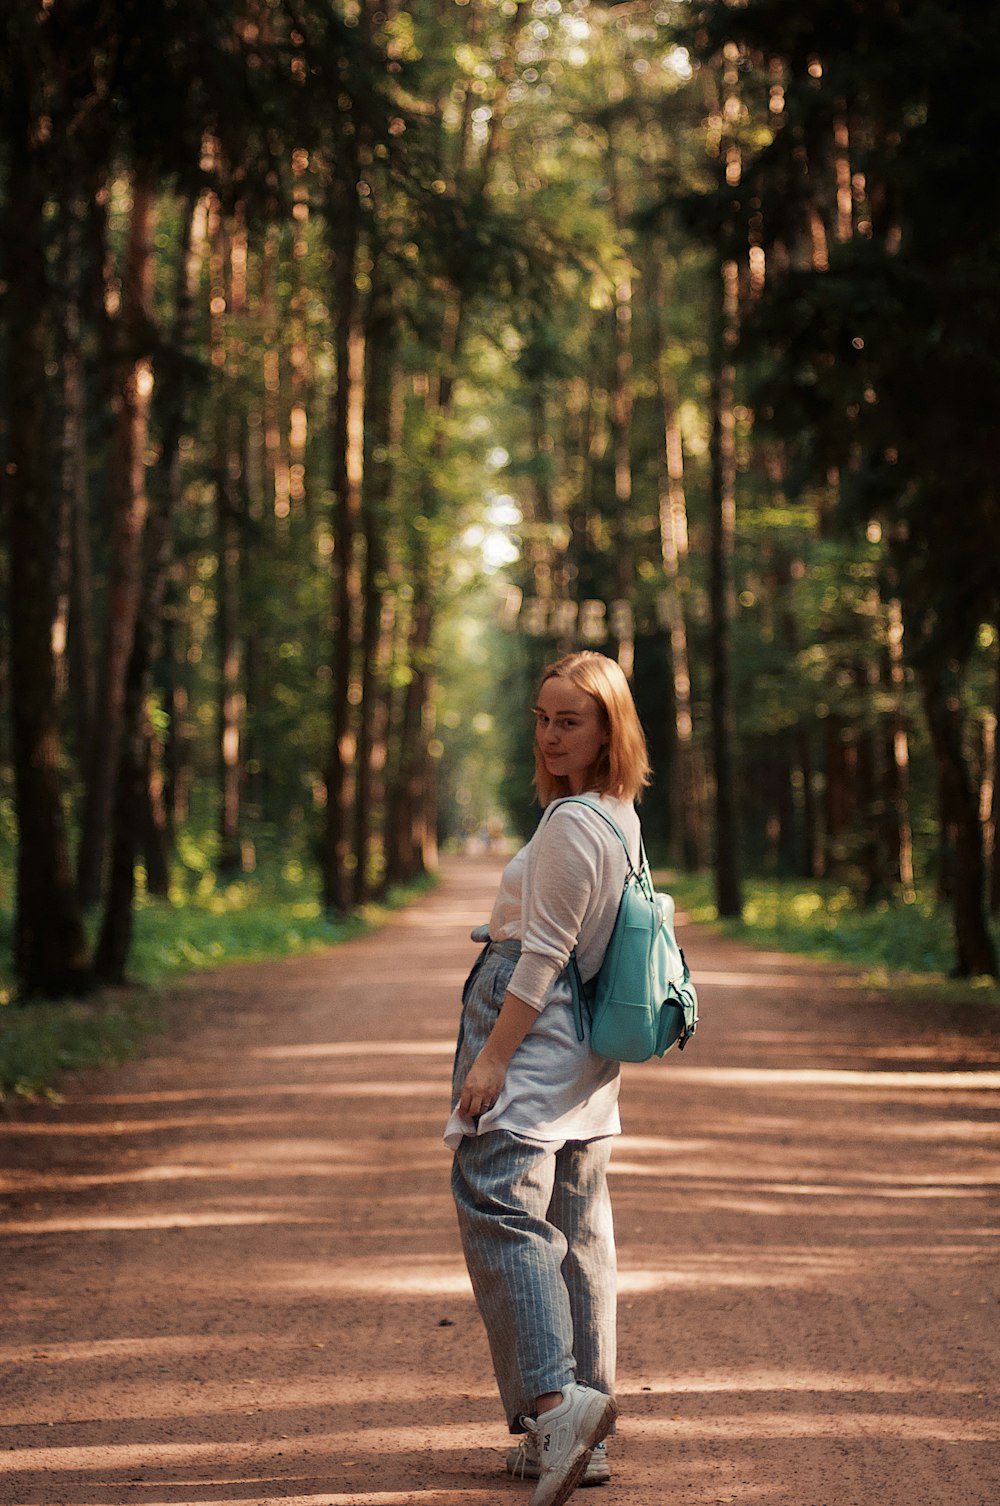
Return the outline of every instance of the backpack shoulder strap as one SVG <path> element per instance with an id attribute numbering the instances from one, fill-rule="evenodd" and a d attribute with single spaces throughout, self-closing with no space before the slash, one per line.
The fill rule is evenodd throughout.
<path id="1" fill-rule="evenodd" d="M 583 1020 L 585 1011 L 589 1016 L 590 1004 L 585 985 L 581 976 L 574 947 L 568 964 L 573 1012 L 577 1038 L 581 1042 L 586 1038 Z M 617 825 L 596 802 L 581 796 L 567 796 L 551 803 L 544 814 L 543 821 L 547 820 L 558 806 L 569 803 L 581 804 L 590 808 L 616 833 L 625 853 L 629 877 L 636 876 L 625 837 Z"/>
<path id="2" fill-rule="evenodd" d="M 615 833 L 624 849 L 630 875 L 635 873 L 635 869 L 631 859 L 627 842 L 621 830 L 611 817 L 607 815 L 598 803 L 583 796 L 568 796 L 553 802 L 548 811 L 547 815 L 558 806 L 570 803 L 582 804 L 594 811 Z M 640 834 L 640 847 L 641 861 L 645 863 L 645 855 Z"/>

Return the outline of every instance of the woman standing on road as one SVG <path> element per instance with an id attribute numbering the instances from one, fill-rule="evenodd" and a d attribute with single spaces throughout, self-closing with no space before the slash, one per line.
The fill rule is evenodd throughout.
<path id="1" fill-rule="evenodd" d="M 510 1473 L 539 1480 L 530 1506 L 562 1506 L 582 1479 L 609 1479 L 604 1440 L 615 1422 L 616 1266 L 613 1226 L 606 1176 L 613 1136 L 619 1132 L 619 1064 L 598 1056 L 577 1036 L 566 967 L 573 947 L 585 982 L 597 973 L 610 939 L 627 872 L 625 852 L 612 827 L 586 804 L 557 802 L 569 795 L 586 795 L 619 827 L 637 866 L 640 827 L 633 803 L 650 777 L 647 748 L 627 680 L 617 663 L 595 652 L 564 656 L 544 672 L 535 708 L 535 786 L 545 813 L 531 840 L 506 866 L 489 924 L 472 935 L 486 944 L 466 983 L 454 1074 L 453 1109 L 444 1138 L 455 1151 L 452 1182 L 465 1258 L 490 1345 L 497 1382 L 511 1432 L 524 1435 L 506 1459 Z"/>

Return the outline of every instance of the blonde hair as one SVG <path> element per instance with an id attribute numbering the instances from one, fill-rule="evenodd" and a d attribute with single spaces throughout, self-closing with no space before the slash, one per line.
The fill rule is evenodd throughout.
<path id="1" fill-rule="evenodd" d="M 578 651 L 562 657 L 544 670 L 538 689 L 552 678 L 568 680 L 596 701 L 602 725 L 609 735 L 588 775 L 588 788 L 626 800 L 638 800 L 644 787 L 650 782 L 651 772 L 646 741 L 626 676 L 617 662 L 595 651 Z M 534 786 L 543 807 L 571 792 L 566 778 L 548 773 L 536 741 Z"/>

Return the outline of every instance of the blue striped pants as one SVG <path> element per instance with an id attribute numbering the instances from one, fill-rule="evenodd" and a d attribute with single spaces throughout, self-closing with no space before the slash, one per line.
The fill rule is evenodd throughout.
<path id="1" fill-rule="evenodd" d="M 616 1261 L 612 1213 L 606 1177 L 613 1137 L 584 1141 L 535 1141 L 500 1127 L 478 1136 L 465 1136 L 453 1158 L 452 1185 L 464 1253 L 477 1304 L 485 1326 L 502 1403 L 512 1432 L 523 1432 L 522 1414 L 532 1414 L 537 1396 L 558 1390 L 578 1378 L 613 1396 L 616 1355 Z M 464 1057 L 482 1047 L 472 1021 L 485 1012 L 474 1009 L 479 980 L 474 973 L 466 990 Z M 499 986 L 491 994 L 503 998 Z"/>

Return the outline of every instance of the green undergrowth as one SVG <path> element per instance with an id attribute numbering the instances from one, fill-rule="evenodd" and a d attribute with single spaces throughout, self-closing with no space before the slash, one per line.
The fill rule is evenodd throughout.
<path id="1" fill-rule="evenodd" d="M 30 1003 L 21 1007 L 8 1003 L 0 1008 L 0 1105 L 13 1098 L 58 1098 L 57 1084 L 65 1073 L 117 1064 L 140 1054 L 147 1040 L 162 1027 L 162 1007 L 156 992 L 126 988 L 84 1000 Z"/>
<path id="2" fill-rule="evenodd" d="M 329 920 L 314 895 L 315 879 L 297 860 L 271 861 L 263 869 L 230 882 L 219 882 L 209 866 L 182 852 L 168 903 L 140 893 L 137 903 L 134 940 L 129 966 L 130 988 L 101 991 L 83 1000 L 15 1002 L 10 964 L 12 929 L 10 913 L 0 913 L 0 1099 L 57 1096 L 57 1085 L 63 1073 L 122 1062 L 140 1053 L 149 1038 L 164 1027 L 162 996 L 166 985 L 183 975 L 233 962 L 268 961 L 324 949 L 369 931 L 437 883 L 433 875 L 389 891 L 380 902 L 364 906 L 347 919 Z"/>
<path id="3" fill-rule="evenodd" d="M 976 999 L 1000 1003 L 1000 986 L 988 978 L 955 980 L 949 976 L 955 963 L 951 913 L 924 896 L 909 904 L 894 900 L 863 908 L 849 889 L 839 884 L 774 878 L 752 878 L 744 882 L 744 911 L 742 920 L 719 920 L 711 875 L 691 875 L 663 870 L 655 874 L 658 883 L 674 895 L 678 907 L 693 921 L 711 925 L 724 934 L 763 949 L 779 951 L 856 966 L 868 984 L 878 986 L 933 988 L 957 997 L 975 992 Z M 1000 950 L 1000 927 L 993 927 Z"/>

